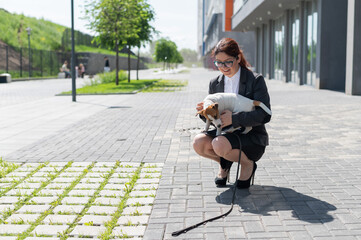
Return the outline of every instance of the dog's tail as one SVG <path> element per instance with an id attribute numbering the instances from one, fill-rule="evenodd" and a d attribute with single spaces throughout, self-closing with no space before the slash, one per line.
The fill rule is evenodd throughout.
<path id="1" fill-rule="evenodd" d="M 272 115 L 272 111 L 263 103 L 259 101 L 253 101 L 254 105 L 257 106 L 261 107 L 267 114 Z"/>

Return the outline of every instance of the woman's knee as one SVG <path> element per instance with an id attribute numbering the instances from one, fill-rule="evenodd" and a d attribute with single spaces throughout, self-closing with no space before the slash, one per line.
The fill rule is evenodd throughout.
<path id="1" fill-rule="evenodd" d="M 204 152 L 205 147 L 207 143 L 206 135 L 202 134 L 198 134 L 198 136 L 197 134 L 193 140 L 193 146 L 194 150 L 198 153 L 200 153 Z"/>
<path id="2" fill-rule="evenodd" d="M 227 139 L 227 138 L 220 136 L 222 137 L 217 137 L 213 139 L 212 144 L 213 149 L 215 153 L 219 156 L 224 157 L 228 152 L 232 150 L 232 146 L 231 145 Z"/>

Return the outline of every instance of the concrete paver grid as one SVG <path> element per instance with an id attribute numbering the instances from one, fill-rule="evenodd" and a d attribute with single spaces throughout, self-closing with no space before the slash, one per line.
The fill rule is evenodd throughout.
<path id="1" fill-rule="evenodd" d="M 102 167 L 97 163 L 89 163 L 80 167 L 69 167 L 59 163 L 63 168 L 54 173 L 55 174 L 53 178 L 44 179 L 40 187 L 36 185 L 28 186 L 33 194 L 21 198 L 8 196 L 12 187 L 1 189 L 0 194 L 0 237 L 11 236 L 18 236 L 25 233 L 28 237 L 35 236 L 42 239 L 64 236 L 86 237 L 98 237 L 106 231 L 114 237 L 119 236 L 124 236 L 142 237 L 151 211 L 155 196 L 147 196 L 147 198 L 140 198 L 129 196 L 133 189 L 130 184 L 134 178 L 134 186 L 141 185 L 146 188 L 148 184 L 153 189 L 157 189 L 160 176 L 156 174 L 162 169 L 163 163 L 149 165 L 151 164 L 128 163 L 113 162 L 112 165 L 106 164 Z M 108 184 L 104 184 L 115 172 L 127 172 L 132 176 L 127 178 L 129 192 L 121 197 L 112 196 L 106 197 L 109 199 L 120 200 L 113 206 L 109 206 L 105 203 L 93 201 L 99 196 L 101 191 Z M 55 194 L 50 197 L 37 197 L 41 192 L 39 188 L 45 189 L 50 184 L 62 173 L 72 172 L 78 171 L 78 178 L 73 180 L 72 184 L 63 188 L 61 194 Z M 100 176 L 93 177 L 98 179 L 103 183 L 96 188 L 92 189 L 94 195 L 80 195 L 74 197 L 70 194 L 76 186 L 83 185 L 80 180 L 86 176 L 85 173 L 93 170 L 108 174 L 104 177 Z M 31 174 L 35 174 L 34 169 L 22 165 L 17 170 L 21 172 L 29 171 L 27 176 L 20 180 L 17 186 L 23 185 L 23 184 Z M 35 170 L 38 172 L 45 172 L 49 165 L 56 165 L 56 163 L 46 163 L 40 168 Z M 146 180 L 158 179 L 157 183 L 147 184 L 142 184 L 143 177 Z M 145 172 L 150 174 L 142 177 L 140 174 Z M 46 201 L 38 201 L 42 198 L 47 199 Z M 116 184 L 111 184 L 114 188 Z M 157 175 L 152 178 L 151 175 Z M 0 181 L 4 181 L 3 177 Z"/>
<path id="2" fill-rule="evenodd" d="M 316 90 L 306 86 L 297 86 L 276 81 L 267 81 L 270 91 L 273 114 L 272 120 L 267 126 L 270 136 L 270 145 L 258 165 L 255 183 L 248 191 L 237 191 L 236 206 L 231 215 L 226 218 L 191 231 L 178 239 L 240 239 L 244 238 L 267 239 L 273 238 L 296 239 L 356 239 L 360 234 L 360 168 L 359 159 L 361 154 L 358 148 L 360 141 L 360 131 L 357 122 L 361 114 L 356 106 L 360 106 L 360 98 L 355 96 L 347 96 L 341 93 Z M 165 163 L 159 187 L 147 228 L 144 234 L 144 239 L 173 239 L 171 232 L 224 212 L 228 210 L 232 192 L 227 188 L 215 188 L 213 181 L 217 171 L 217 165 L 196 155 L 192 149 L 191 142 L 196 133 L 203 127 L 203 123 L 195 117 L 194 104 L 205 97 L 209 79 L 218 73 L 198 70 L 192 71 L 186 91 L 172 94 L 138 94 L 120 103 L 128 108 L 105 109 L 102 113 L 108 116 L 119 113 L 117 117 L 113 117 L 114 122 L 126 122 L 142 115 L 149 120 L 135 124 L 125 123 L 126 127 L 114 127 L 99 113 L 82 120 L 81 125 L 76 123 L 68 129 L 77 132 L 76 128 L 89 129 L 87 125 L 100 118 L 111 128 L 126 134 L 120 138 L 116 138 L 114 132 L 107 134 L 112 135 L 110 143 L 106 137 L 101 137 L 103 144 L 95 143 L 93 152 L 110 159 L 108 154 L 123 161 L 154 161 L 158 159 Z M 6 156 L 18 161 L 26 156 L 36 156 L 33 161 L 43 160 L 34 144 L 34 150 L 22 148 L 24 155 L 11 154 Z M 76 142 L 72 136 L 61 133 L 53 136 L 62 148 L 61 140 Z M 69 156 L 77 151 L 79 161 L 87 161 L 88 156 L 78 148 L 69 150 Z M 145 140 L 140 144 L 127 130 L 133 125 L 141 129 L 133 131 Z M 56 145 L 50 146 L 43 141 L 38 141 L 46 147 L 41 150 L 49 149 L 49 156 L 57 155 Z M 167 111 L 166 115 L 156 115 L 146 108 L 153 108 Z M 150 146 L 163 150 L 162 157 L 157 158 Z M 231 173 L 231 180 L 235 180 L 235 166 Z M 113 146 L 117 149 L 114 154 L 108 150 Z M 120 145 L 114 145 L 115 138 L 120 140 Z M 158 106 L 159 102 L 166 103 L 164 108 Z M 121 116 L 127 111 L 128 118 Z M 149 124 L 153 117 L 155 125 Z M 159 117 L 164 121 L 158 125 Z M 91 133 L 90 140 L 96 135 Z M 98 126 L 93 122 L 93 129 Z M 145 107 L 135 107 L 141 104 Z M 60 159 L 67 159 L 64 155 Z"/>

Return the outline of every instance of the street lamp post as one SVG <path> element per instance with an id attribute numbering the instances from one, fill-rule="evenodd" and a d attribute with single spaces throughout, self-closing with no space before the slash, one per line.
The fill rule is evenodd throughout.
<path id="1" fill-rule="evenodd" d="M 31 30 L 33 30 L 29 27 L 27 28 L 26 28 L 28 35 L 28 45 L 29 57 L 28 55 L 29 61 L 29 79 L 31 76 L 31 49 L 30 40 Z"/>

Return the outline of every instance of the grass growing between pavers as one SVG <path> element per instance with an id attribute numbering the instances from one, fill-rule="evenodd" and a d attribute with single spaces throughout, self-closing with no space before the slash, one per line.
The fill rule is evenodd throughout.
<path id="1" fill-rule="evenodd" d="M 118 209 L 110 221 L 105 224 L 107 230 L 98 237 L 105 240 L 107 240 L 113 237 L 112 232 L 124 208 L 129 197 L 130 192 L 131 192 L 134 187 L 135 183 L 139 177 L 140 172 L 142 168 L 143 164 L 141 164 L 137 169 L 132 178 L 130 182 L 126 183 L 126 191 L 124 196 L 122 200 L 118 205 Z M 126 234 L 123 234 L 122 238 L 127 238 Z"/>
<path id="2" fill-rule="evenodd" d="M 12 236 L 18 239 L 24 239 L 28 237 L 35 237 L 40 239 L 44 237 L 56 237 L 64 240 L 70 237 L 86 238 L 97 237 L 101 239 L 137 237 L 141 237 L 144 233 L 154 199 L 157 184 L 149 184 L 150 187 L 142 187 L 148 183 L 155 182 L 159 183 L 160 174 L 159 169 L 152 169 L 158 165 L 135 163 L 130 163 L 123 165 L 119 162 L 103 164 L 95 162 L 84 164 L 69 162 L 54 165 L 47 163 L 34 164 L 33 166 L 22 165 L 15 171 L 10 172 L 5 178 L 0 179 L 0 183 L 9 181 L 11 176 L 21 175 L 22 177 L 13 182 L 0 194 L 0 208 L 11 202 L 15 206 L 3 211 L 0 224 L 0 236 Z M 115 203 L 103 206 L 97 207 L 96 199 L 118 199 Z M 151 193 L 141 194 L 137 197 L 131 196 L 132 190 L 138 191 L 142 188 L 144 192 L 151 191 Z M 63 201 L 67 197 L 76 201 L 69 203 Z M 109 219 L 100 223 L 96 217 Z M 13 188 L 19 188 L 19 195 L 13 192 Z M 93 189 L 88 190 L 87 184 L 92 184 Z M 63 191 L 59 192 L 57 185 L 62 186 Z M 25 194 L 21 194 L 23 190 L 31 190 Z M 125 223 L 124 218 L 133 218 Z M 69 194 L 73 191 L 80 191 L 73 194 Z M 119 191 L 123 193 L 111 195 Z M 51 194 L 42 194 L 47 191 Z M 127 213 L 122 213 L 125 208 Z M 85 191 L 91 191 L 90 195 Z M 119 217 L 123 220 L 118 222 Z M 98 213 L 95 208 L 99 208 Z M 81 194 L 82 190 L 86 193 Z M 73 208 L 78 209 L 74 212 Z M 131 201 L 127 202 L 131 197 Z"/>
<path id="3" fill-rule="evenodd" d="M 4 176 L 18 168 L 20 166 L 17 164 L 4 161 L 0 156 L 0 179 L 4 177 Z"/>

